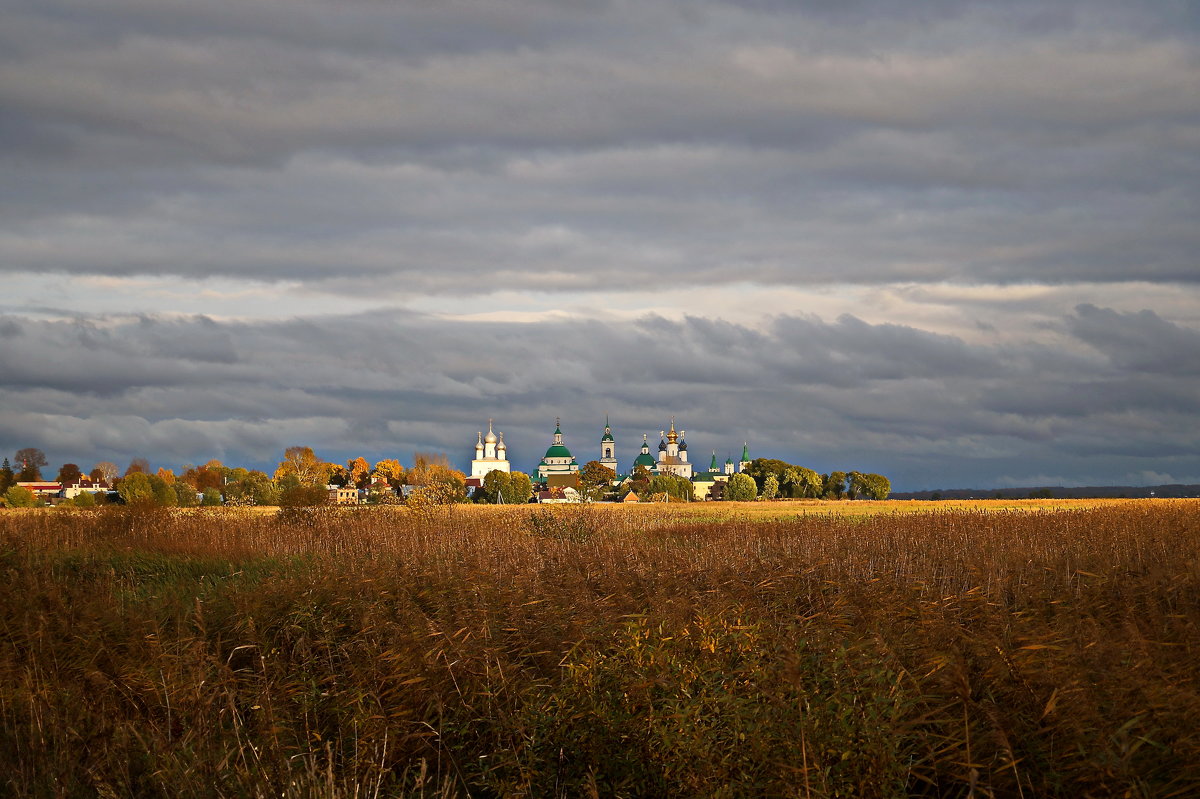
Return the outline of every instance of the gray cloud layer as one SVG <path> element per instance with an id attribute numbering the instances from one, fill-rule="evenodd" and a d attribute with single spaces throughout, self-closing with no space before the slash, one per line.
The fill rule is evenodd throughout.
<path id="1" fill-rule="evenodd" d="M 629 449 L 676 412 L 699 449 L 727 451 L 749 438 L 756 450 L 827 469 L 847 465 L 889 472 L 900 486 L 1200 479 L 1196 450 L 1200 339 L 1200 13 L 1193 2 L 1134 4 L 1112 0 L 844 0 L 840 2 L 609 0 L 408 3 L 239 0 L 0 0 L 0 313 L 0 448 L 41 445 L 59 459 L 142 456 L 173 463 L 217 456 L 263 464 L 289 443 L 312 442 L 330 455 L 465 449 L 483 417 L 496 415 L 528 467 L 556 414 L 571 422 L 576 448 L 586 452 L 603 412 L 611 412 Z M 746 306 L 775 290 L 810 294 L 756 321 Z M 508 322 L 449 319 L 483 309 Z M 870 307 L 848 307 L 846 297 L 870 297 Z"/>
<path id="2" fill-rule="evenodd" d="M 138 0 L 97 2 L 10 2 L 0 42 L 0 142 L 5 146 L 1 269 L 116 274 L 228 275 L 301 280 L 336 293 L 350 274 L 379 290 L 456 291 L 464 279 L 552 289 L 639 281 L 649 269 L 660 280 L 808 282 L 953 281 L 1196 280 L 1200 72 L 1191 4 L 1053 3 L 874 3 L 462 2 L 433 4 L 206 1 L 172 6 Z"/>
<path id="3" fill-rule="evenodd" d="M 266 323 L 219 322 L 203 317 L 169 318 L 140 317 L 34 321 L 5 317 L 0 369 L 7 377 L 1 394 L 0 443 L 41 446 L 57 458 L 91 460 L 149 454 L 168 464 L 217 456 L 238 462 L 271 464 L 288 444 L 310 443 L 329 458 L 402 456 L 427 448 L 446 451 L 465 464 L 474 432 L 489 414 L 498 418 L 519 467 L 531 468 L 545 448 L 554 416 L 561 415 L 577 456 L 593 458 L 605 412 L 612 416 L 626 462 L 632 460 L 643 431 L 654 435 L 672 412 L 688 432 L 694 459 L 727 454 L 749 439 L 755 454 L 790 458 L 824 470 L 853 466 L 883 471 L 909 487 L 1077 474 L 1115 481 L 1149 472 L 1200 476 L 1196 411 L 1200 382 L 1194 368 L 1176 371 L 1152 356 L 1165 338 L 1190 344 L 1200 333 L 1171 324 L 1149 311 L 1130 315 L 1083 305 L 1062 321 L 1062 332 L 1082 347 L 1056 350 L 1032 341 L 997 348 L 893 324 L 872 325 L 850 316 L 829 322 L 813 317 L 781 317 L 762 330 L 694 316 L 677 322 L 651 316 L 626 325 L 579 321 L 464 325 L 417 315 L 392 313 Z M 1097 317 L 1109 318 L 1097 336 Z"/>

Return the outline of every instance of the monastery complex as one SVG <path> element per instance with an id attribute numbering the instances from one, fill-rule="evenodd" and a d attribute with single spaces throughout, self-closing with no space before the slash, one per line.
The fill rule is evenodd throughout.
<path id="1" fill-rule="evenodd" d="M 670 475 L 687 479 L 693 483 L 698 498 L 708 495 L 714 483 L 727 481 L 731 475 L 745 470 L 750 464 L 748 444 L 744 443 L 740 461 L 736 462 L 730 457 L 720 465 L 714 449 L 708 469 L 700 471 L 690 459 L 684 430 L 677 431 L 673 416 L 668 430 L 661 431 L 657 457 L 652 455 L 648 435 L 644 434 L 639 454 L 634 457 L 627 472 L 623 473 L 618 459 L 616 442 L 607 419 L 599 444 L 598 462 L 610 469 L 622 480 L 641 467 L 652 475 Z M 551 487 L 576 484 L 581 466 L 565 444 L 560 420 L 556 420 L 553 440 L 537 467 L 535 480 Z M 470 473 L 471 480 L 480 480 L 493 470 L 512 472 L 502 434 L 493 432 L 493 420 L 489 419 L 487 434 L 478 433 Z"/>

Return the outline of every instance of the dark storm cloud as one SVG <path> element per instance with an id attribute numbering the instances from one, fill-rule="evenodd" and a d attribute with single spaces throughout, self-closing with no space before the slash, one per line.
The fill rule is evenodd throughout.
<path id="1" fill-rule="evenodd" d="M 899 486 L 934 486 L 960 482 L 960 476 L 1026 462 L 1024 474 L 1044 474 L 1088 462 L 1086 474 L 1117 481 L 1150 468 L 1185 475 L 1199 474 L 1195 378 L 1147 371 L 1136 381 L 1114 381 L 1109 364 L 1086 353 L 1059 355 L 1054 374 L 1039 370 L 1039 343 L 993 347 L 893 324 L 872 325 L 855 318 L 782 317 L 763 331 L 697 316 L 674 322 L 656 316 L 621 324 L 561 322 L 469 324 L 410 314 L 374 313 L 267 323 L 223 322 L 205 318 L 115 317 L 53 321 L 4 318 L 0 323 L 22 330 L 0 343 L 0 370 L 12 377 L 0 389 L 0 451 L 40 445 L 56 460 L 126 459 L 139 454 L 168 465 L 217 457 L 266 466 L 292 443 L 312 444 L 328 458 L 408 456 L 416 449 L 441 449 L 465 465 L 475 432 L 489 415 L 500 421 L 518 468 L 532 468 L 546 444 L 551 421 L 561 415 L 569 442 L 582 461 L 591 457 L 606 413 L 611 415 L 624 463 L 633 457 L 642 432 L 655 436 L 673 414 L 687 431 L 694 459 L 731 451 L 748 439 L 755 454 L 782 457 L 826 470 L 850 465 L 886 471 Z M 1167 345 L 1198 332 L 1150 325 L 1138 334 Z M 1092 307 L 1063 322 L 1066 328 L 1106 310 Z"/>
<path id="2" fill-rule="evenodd" d="M 911 281 L 1196 281 L 1200 91 L 1195 15 L 1189 3 L 1135 7 L 1119 2 L 725 3 L 607 2 L 297 3 L 10 1 L 0 39 L 0 270 L 125 275 L 227 276 L 299 281 L 320 292 L 456 292 L 465 282 L 557 290 L 639 285 L 648 270 L 664 281 L 785 283 Z"/>
<path id="3" fill-rule="evenodd" d="M 1121 313 L 1114 310 L 1086 304 L 1077 307 L 1075 316 L 1067 321 L 1071 333 L 1106 355 L 1116 367 L 1127 373 L 1153 372 L 1171 375 L 1200 375 L 1200 332 L 1166 321 L 1150 310 L 1143 310 L 1137 313 Z"/>

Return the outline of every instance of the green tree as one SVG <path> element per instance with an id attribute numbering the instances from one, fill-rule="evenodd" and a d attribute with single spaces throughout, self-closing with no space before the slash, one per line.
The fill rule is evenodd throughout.
<path id="1" fill-rule="evenodd" d="M 47 465 L 46 455 L 39 449 L 30 447 L 18 450 L 15 455 L 15 462 L 20 465 L 17 481 L 24 482 L 42 481 L 41 468 Z"/>
<path id="2" fill-rule="evenodd" d="M 166 507 L 178 505 L 178 498 L 173 486 L 162 477 L 157 474 L 146 475 L 150 485 L 153 502 L 157 505 Z"/>
<path id="3" fill-rule="evenodd" d="M 753 478 L 757 486 L 756 493 L 763 488 L 767 476 L 772 474 L 776 476 L 777 484 L 782 476 L 792 465 L 778 459 L 756 458 L 750 464 L 743 473 Z"/>
<path id="4" fill-rule="evenodd" d="M 178 507 L 195 507 L 198 503 L 197 493 L 194 487 L 183 480 L 177 480 L 172 487 L 176 494 Z"/>
<path id="5" fill-rule="evenodd" d="M 779 493 L 779 481 L 775 474 L 769 472 L 764 479 L 761 495 L 764 499 L 770 500 L 776 498 Z"/>
<path id="6" fill-rule="evenodd" d="M 798 466 L 796 470 L 799 476 L 799 491 L 792 496 L 800 496 L 810 498 L 817 498 L 822 496 L 824 488 L 824 481 L 822 475 L 811 469 Z"/>
<path id="7" fill-rule="evenodd" d="M 83 491 L 72 500 L 74 506 L 81 508 L 91 508 L 96 506 L 96 501 L 93 492 Z"/>
<path id="8" fill-rule="evenodd" d="M 694 499 L 694 488 L 691 482 L 685 478 L 669 474 L 653 475 L 649 480 L 645 494 L 638 492 L 640 497 L 652 500 L 660 500 L 664 494 L 671 500 L 680 501 L 690 501 Z"/>
<path id="9" fill-rule="evenodd" d="M 154 502 L 154 489 L 150 482 L 150 477 L 143 472 L 133 472 L 122 478 L 118 486 L 118 493 L 123 502 L 128 505 L 145 504 L 150 504 Z"/>
<path id="10" fill-rule="evenodd" d="M 780 492 L 782 496 L 794 498 L 804 495 L 804 489 L 801 475 L 798 467 L 793 466 L 785 470 L 780 480 Z"/>
<path id="11" fill-rule="evenodd" d="M 38 504 L 38 499 L 34 493 L 28 489 L 17 485 L 13 485 L 7 489 L 4 495 L 5 504 L 9 507 L 16 508 L 24 508 L 33 507 Z"/>
<path id="12" fill-rule="evenodd" d="M 531 478 L 527 474 L 520 472 L 512 472 L 510 475 L 510 480 L 508 491 L 505 495 L 505 502 L 508 504 L 526 504 L 532 496 L 533 491 Z"/>
<path id="13" fill-rule="evenodd" d="M 876 500 L 886 500 L 890 492 L 890 480 L 881 474 L 869 473 L 862 476 L 864 485 L 863 492 L 867 497 Z"/>
<path id="14" fill-rule="evenodd" d="M 209 487 L 204 490 L 202 499 L 200 505 L 207 507 L 218 506 L 222 505 L 222 497 L 220 491 L 214 487 Z"/>
<path id="15" fill-rule="evenodd" d="M 834 471 L 824 478 L 824 490 L 823 495 L 827 498 L 838 499 L 842 499 L 846 489 L 847 473 L 839 471 Z"/>
<path id="16" fill-rule="evenodd" d="M 4 458 L 3 463 L 0 467 L 0 495 L 9 490 L 7 489 L 16 483 L 16 476 L 8 458 Z"/>
<path id="17" fill-rule="evenodd" d="M 757 487 L 754 480 L 747 473 L 738 473 L 731 476 L 724 491 L 723 499 L 729 501 L 751 501 L 757 496 Z"/>
<path id="18" fill-rule="evenodd" d="M 488 472 L 482 482 L 482 501 L 493 505 L 502 500 L 506 502 L 508 498 L 505 494 L 505 489 L 511 489 L 511 475 L 507 472 L 497 469 Z"/>
<path id="19" fill-rule="evenodd" d="M 612 484 L 616 477 L 616 472 L 598 461 L 594 460 L 586 463 L 580 471 L 580 484 L 586 500 L 591 501 L 597 501 L 601 499 L 612 490 Z"/>
<path id="20" fill-rule="evenodd" d="M 279 491 L 270 478 L 264 473 L 258 470 L 250 471 L 242 469 L 236 469 L 231 472 L 230 481 L 225 487 L 225 499 L 232 504 L 245 505 L 271 506 L 279 504 Z"/>

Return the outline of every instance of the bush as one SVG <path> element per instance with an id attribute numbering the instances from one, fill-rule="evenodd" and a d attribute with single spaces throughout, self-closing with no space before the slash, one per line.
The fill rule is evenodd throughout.
<path id="1" fill-rule="evenodd" d="M 21 486 L 14 485 L 7 490 L 4 495 L 5 504 L 9 507 L 16 508 L 24 508 L 33 507 L 39 504 L 37 496 L 30 490 Z"/>

